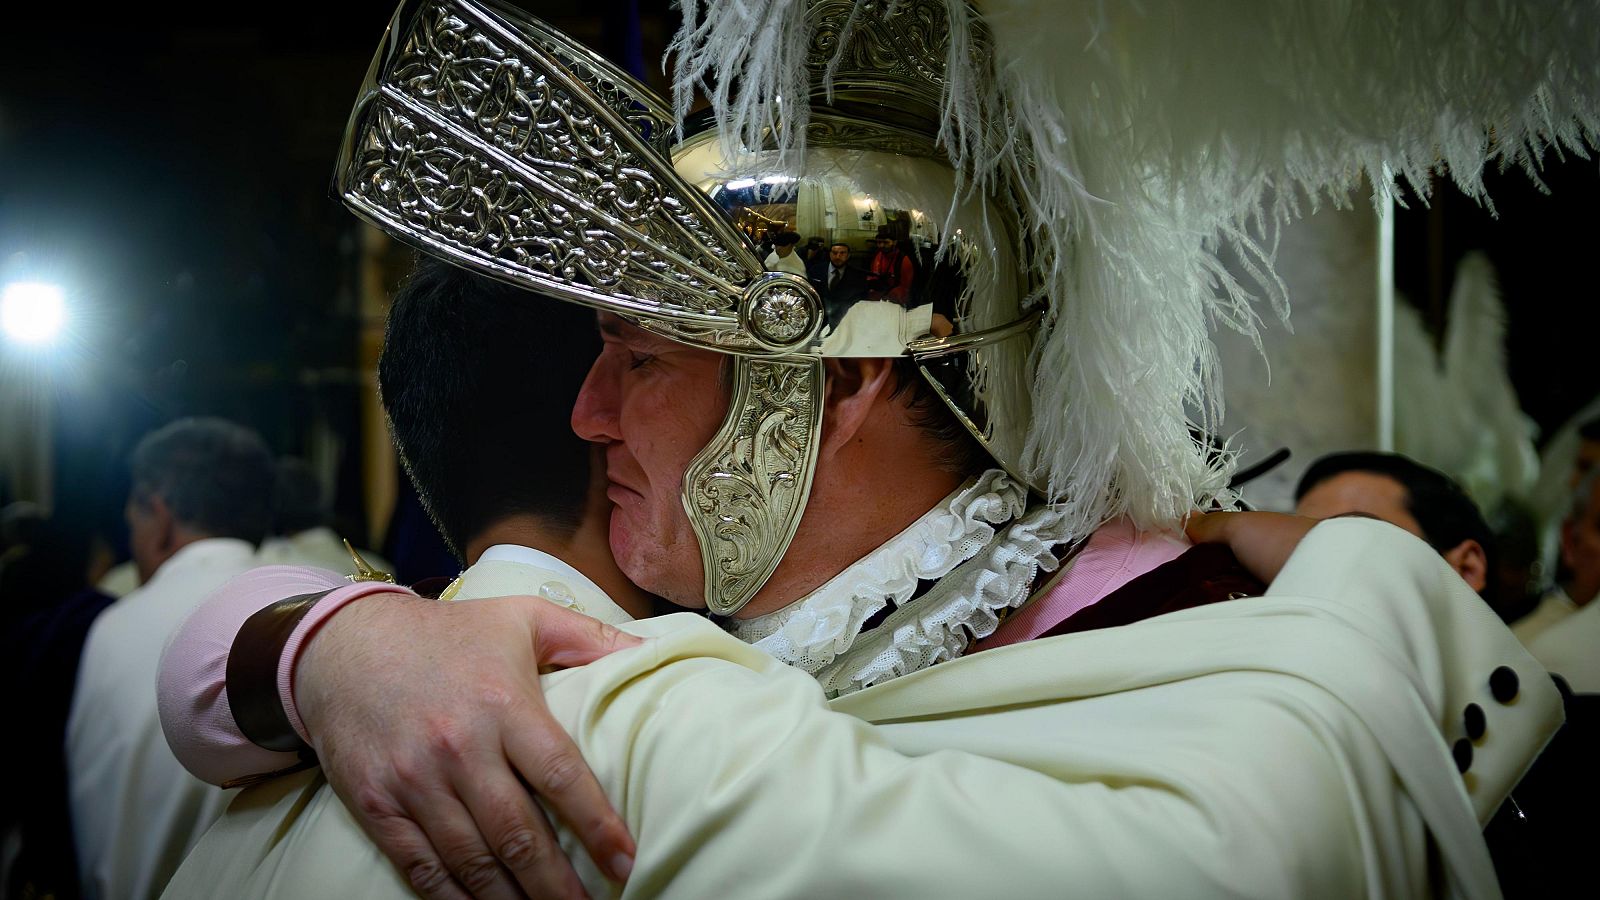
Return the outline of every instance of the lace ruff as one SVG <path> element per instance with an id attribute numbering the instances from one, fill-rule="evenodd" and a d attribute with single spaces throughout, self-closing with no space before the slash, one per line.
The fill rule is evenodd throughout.
<path id="1" fill-rule="evenodd" d="M 893 539 L 867 555 L 809 595 L 772 614 L 732 623 L 733 635 L 818 678 L 829 697 L 840 696 L 959 656 L 972 639 L 989 636 L 999 624 L 999 611 L 1022 605 L 1039 571 L 1052 571 L 1058 566 L 1053 550 L 1066 541 L 1063 517 L 1048 505 L 1027 511 L 1028 491 L 1000 470 L 991 470 L 959 489 Z M 876 627 L 862 633 L 862 624 L 892 602 L 898 607 Z M 908 602 L 919 581 L 938 580 L 926 594 Z"/>

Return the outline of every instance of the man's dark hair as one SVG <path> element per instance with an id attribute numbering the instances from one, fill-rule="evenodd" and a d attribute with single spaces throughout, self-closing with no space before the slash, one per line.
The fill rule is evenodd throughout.
<path id="1" fill-rule="evenodd" d="M 801 238 L 798 233 L 790 231 L 786 231 L 778 234 L 772 239 L 775 246 L 793 246 L 799 243 Z"/>
<path id="2" fill-rule="evenodd" d="M 573 402 L 601 346 L 592 312 L 424 257 L 393 298 L 378 370 L 380 389 L 395 445 L 423 504 L 452 550 L 463 559 L 466 545 L 487 527 L 512 514 L 533 514 L 568 532 L 578 527 L 589 485 L 591 446 L 570 430 Z"/>
<path id="3" fill-rule="evenodd" d="M 136 503 L 158 495 L 179 523 L 210 536 L 231 537 L 258 543 L 270 532 L 276 470 L 271 452 L 255 431 L 232 422 L 215 418 L 191 418 L 175 421 L 145 436 L 136 446 L 131 459 L 133 494 Z"/>
<path id="4" fill-rule="evenodd" d="M 1488 571 L 1493 573 L 1496 553 L 1494 535 L 1476 504 L 1455 481 L 1442 473 L 1399 454 L 1374 452 L 1348 452 L 1331 454 L 1314 461 L 1301 478 L 1294 495 L 1297 502 L 1318 484 L 1344 472 L 1366 472 L 1390 478 L 1405 488 L 1407 509 L 1416 520 L 1430 546 L 1442 554 L 1469 539 L 1476 541 L 1485 553 Z"/>
<path id="5" fill-rule="evenodd" d="M 288 536 L 330 524 L 332 517 L 321 482 L 310 465 L 301 458 L 285 457 L 278 460 L 275 486 L 273 534 Z"/>
<path id="6" fill-rule="evenodd" d="M 997 465 L 994 459 L 972 435 L 923 376 L 917 363 L 908 357 L 895 359 L 896 386 L 891 394 L 891 400 L 905 396 L 910 419 L 914 425 L 923 431 L 934 444 L 937 458 L 944 470 L 963 475 L 975 475 Z"/>
<path id="7" fill-rule="evenodd" d="M 1588 441 L 1600 441 L 1600 416 L 1581 423 L 1578 429 L 1580 439 Z"/>
<path id="8" fill-rule="evenodd" d="M 851 250 L 850 245 L 844 241 L 835 241 L 828 246 L 830 250 L 834 247 L 844 247 L 847 251 Z"/>

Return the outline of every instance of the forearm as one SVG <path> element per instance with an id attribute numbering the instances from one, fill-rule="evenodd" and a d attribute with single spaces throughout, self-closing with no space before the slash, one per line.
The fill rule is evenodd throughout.
<path id="1" fill-rule="evenodd" d="M 270 566 L 252 570 L 228 582 L 194 612 L 167 643 L 158 677 L 158 700 L 164 734 L 176 757 L 198 778 L 216 784 L 276 771 L 298 764 L 299 756 L 295 752 L 267 750 L 248 739 L 236 720 L 227 689 L 228 661 L 243 624 L 258 612 L 288 597 L 326 594 L 293 628 L 276 663 L 275 689 L 289 723 L 303 740 L 307 737 L 294 706 L 292 687 L 293 666 L 300 650 L 326 619 L 355 599 L 383 592 L 410 593 L 392 585 L 373 583 L 352 584 L 332 572 L 306 567 Z"/>

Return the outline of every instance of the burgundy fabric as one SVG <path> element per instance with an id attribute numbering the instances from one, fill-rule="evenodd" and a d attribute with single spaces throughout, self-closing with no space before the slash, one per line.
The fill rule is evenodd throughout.
<path id="1" fill-rule="evenodd" d="M 979 652 L 1040 637 L 1053 626 L 1104 599 L 1129 582 L 1177 558 L 1193 546 L 1186 538 L 1174 533 L 1139 530 L 1129 519 L 1121 518 L 1104 524 L 1094 532 L 1066 565 L 1068 569 L 1055 579 L 1055 583 L 1003 620 L 993 633 L 977 642 L 969 652 Z"/>
<path id="2" fill-rule="evenodd" d="M 411 589 L 414 593 L 423 598 L 436 600 L 457 579 L 443 576 L 437 576 L 423 579 L 413 584 Z"/>
<path id="3" fill-rule="evenodd" d="M 1130 624 L 1164 614 L 1246 596 L 1262 596 L 1267 586 L 1247 572 L 1228 547 L 1218 544 L 1200 544 L 1188 550 L 1178 557 L 1132 580 L 1103 599 L 1050 628 L 1040 637 L 1049 637 Z"/>

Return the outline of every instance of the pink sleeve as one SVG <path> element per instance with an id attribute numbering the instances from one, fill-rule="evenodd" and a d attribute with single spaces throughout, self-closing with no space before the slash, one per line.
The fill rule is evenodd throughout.
<path id="1" fill-rule="evenodd" d="M 295 753 L 269 751 L 250 742 L 235 724 L 226 691 L 226 667 L 232 643 L 246 620 L 256 612 L 284 598 L 333 590 L 295 626 L 280 658 L 277 677 L 279 694 L 290 722 L 303 739 L 309 739 L 292 700 L 292 670 L 301 648 L 321 624 L 350 601 L 377 593 L 393 592 L 411 595 L 406 589 L 382 583 L 352 583 L 329 571 L 309 567 L 269 566 L 251 570 L 231 580 L 200 605 L 173 635 L 164 651 L 158 676 L 158 708 L 165 737 L 178 760 L 198 778 L 215 785 L 246 776 L 271 773 L 300 762 Z"/>

